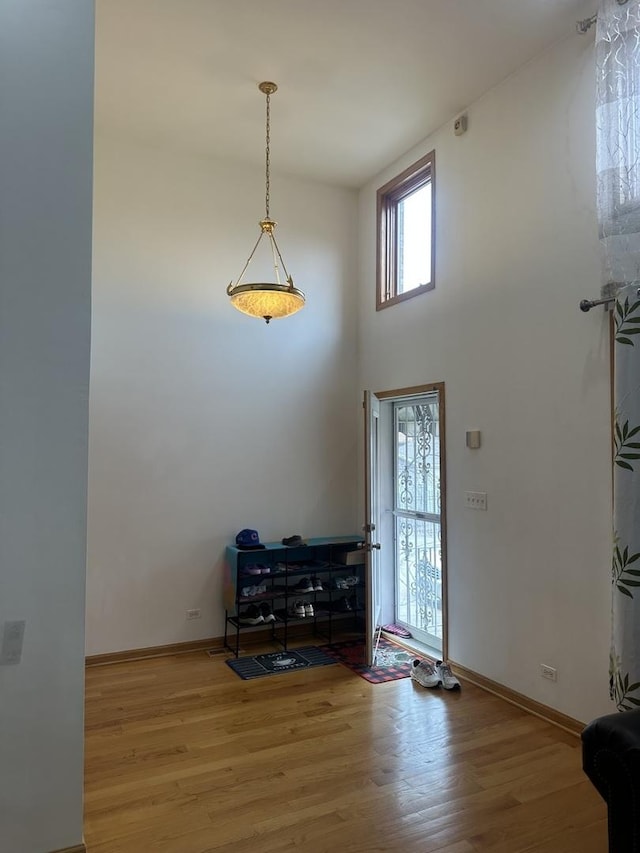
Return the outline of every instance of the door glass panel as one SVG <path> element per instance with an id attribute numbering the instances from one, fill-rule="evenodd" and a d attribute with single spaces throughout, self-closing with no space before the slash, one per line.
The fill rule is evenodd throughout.
<path id="1" fill-rule="evenodd" d="M 397 621 L 407 626 L 416 639 L 441 650 L 443 637 L 440 469 L 440 445 L 438 396 L 436 392 L 409 403 L 394 403 L 394 427 L 395 488 L 394 492 L 396 616 Z"/>

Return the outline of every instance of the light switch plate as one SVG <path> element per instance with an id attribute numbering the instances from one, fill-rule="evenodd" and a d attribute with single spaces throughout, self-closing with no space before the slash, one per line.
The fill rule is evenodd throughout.
<path id="1" fill-rule="evenodd" d="M 477 429 L 466 431 L 466 446 L 471 449 L 479 449 L 481 446 L 481 431 Z"/>
<path id="2" fill-rule="evenodd" d="M 25 620 L 19 620 L 17 621 L 6 621 L 4 625 L 2 644 L 0 648 L 0 665 L 14 665 L 19 664 L 21 660 L 25 629 Z"/>
<path id="3" fill-rule="evenodd" d="M 487 511 L 487 493 L 483 492 L 465 491 L 465 506 L 472 509 Z"/>

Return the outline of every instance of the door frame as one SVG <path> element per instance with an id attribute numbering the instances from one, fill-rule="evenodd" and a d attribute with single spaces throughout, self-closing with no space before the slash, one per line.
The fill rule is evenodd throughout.
<path id="1" fill-rule="evenodd" d="M 376 652 L 380 628 L 377 624 L 380 591 L 377 587 L 380 575 L 380 560 L 379 555 L 380 545 L 378 540 L 380 523 L 379 508 L 380 401 L 375 393 L 365 389 L 363 402 L 364 418 L 364 440 L 365 502 L 364 541 L 366 572 L 365 662 L 368 667 L 373 665 Z"/>

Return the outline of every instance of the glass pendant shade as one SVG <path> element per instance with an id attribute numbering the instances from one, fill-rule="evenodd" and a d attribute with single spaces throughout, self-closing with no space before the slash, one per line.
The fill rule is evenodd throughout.
<path id="1" fill-rule="evenodd" d="M 302 292 L 288 285 L 281 285 L 265 283 L 241 285 L 235 288 L 230 295 L 232 305 L 240 311 L 251 316 L 264 318 L 267 323 L 272 319 L 276 319 L 288 316 L 295 313 L 304 306 L 305 300 Z"/>
<path id="2" fill-rule="evenodd" d="M 288 273 L 274 235 L 276 224 L 269 216 L 270 173 L 270 97 L 277 89 L 276 83 L 264 82 L 257 87 L 266 95 L 266 188 L 265 201 L 266 215 L 260 222 L 260 234 L 238 279 L 227 287 L 227 293 L 233 306 L 238 310 L 250 316 L 262 318 L 268 324 L 270 320 L 289 316 L 300 310 L 305 304 L 305 294 L 295 287 L 292 278 Z M 249 266 L 260 243 L 265 236 L 268 241 L 274 268 L 274 283 L 241 283 L 245 273 Z M 286 283 L 282 284 L 280 280 L 280 265 L 286 278 Z"/>

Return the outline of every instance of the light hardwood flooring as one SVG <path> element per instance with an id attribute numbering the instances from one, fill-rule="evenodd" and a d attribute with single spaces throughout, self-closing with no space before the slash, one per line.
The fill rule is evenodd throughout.
<path id="1" fill-rule="evenodd" d="M 302 850 L 312 853 L 375 853 L 381 851 L 412 853 L 603 853 L 607 851 L 605 806 L 583 774 L 579 739 L 467 683 L 461 693 L 425 689 L 407 679 L 373 686 L 339 664 L 243 682 L 225 663 L 225 655 L 212 658 L 200 652 L 87 669 L 86 687 L 85 839 L 89 853 L 199 853 L 212 850 L 251 853 Z"/>

